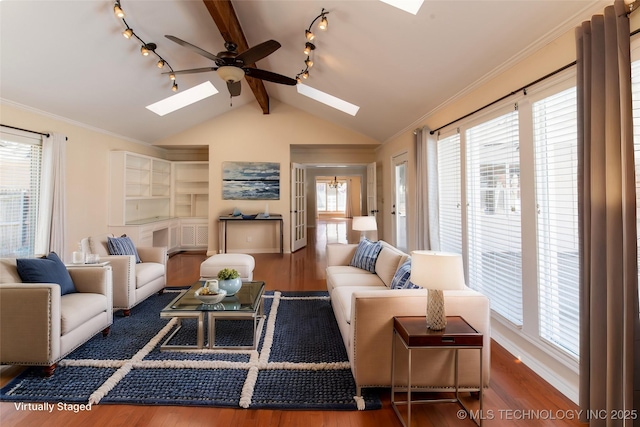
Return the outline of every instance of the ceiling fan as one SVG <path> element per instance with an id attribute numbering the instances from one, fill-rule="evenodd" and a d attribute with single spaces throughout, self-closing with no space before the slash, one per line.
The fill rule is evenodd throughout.
<path id="1" fill-rule="evenodd" d="M 246 75 L 251 77 L 276 83 L 295 86 L 298 82 L 294 79 L 280 74 L 256 68 L 246 66 L 252 64 L 274 52 L 281 47 L 280 43 L 274 40 L 269 40 L 250 48 L 242 53 L 236 52 L 237 44 L 230 42 L 225 42 L 225 51 L 220 52 L 216 55 L 210 53 L 192 44 L 171 35 L 165 35 L 166 38 L 199 54 L 214 61 L 217 66 L 175 71 L 172 74 L 185 74 L 216 71 L 221 78 L 226 82 L 231 97 L 239 96 L 241 92 L 241 79 Z"/>

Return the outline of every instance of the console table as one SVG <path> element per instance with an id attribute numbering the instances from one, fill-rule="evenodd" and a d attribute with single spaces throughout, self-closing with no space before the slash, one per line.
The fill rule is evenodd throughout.
<path id="1" fill-rule="evenodd" d="M 219 219 L 222 225 L 223 247 L 222 249 L 223 253 L 227 253 L 227 229 L 229 223 L 238 222 L 247 222 L 262 221 L 260 222 L 277 221 L 279 224 L 279 236 L 280 254 L 283 254 L 283 219 L 282 215 L 278 214 L 272 214 L 268 216 L 264 216 L 264 214 L 258 214 L 255 218 L 251 219 L 245 219 L 241 216 L 231 216 L 233 215 L 220 216 Z"/>

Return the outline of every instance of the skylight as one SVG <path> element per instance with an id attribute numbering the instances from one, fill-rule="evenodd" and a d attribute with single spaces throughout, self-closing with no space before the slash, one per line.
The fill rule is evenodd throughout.
<path id="1" fill-rule="evenodd" d="M 218 93 L 218 90 L 213 86 L 211 82 L 208 81 L 201 84 L 176 94 L 150 105 L 145 107 L 160 116 L 163 116 L 170 113 Z"/>
<path id="2" fill-rule="evenodd" d="M 355 117 L 360 107 L 311 87 L 300 83 L 296 84 L 298 93 L 299 93 L 334 108 L 351 115 Z"/>
<path id="3" fill-rule="evenodd" d="M 416 15 L 418 12 L 424 1 L 425 0 L 379 0 L 385 3 L 400 9 L 411 14 Z"/>

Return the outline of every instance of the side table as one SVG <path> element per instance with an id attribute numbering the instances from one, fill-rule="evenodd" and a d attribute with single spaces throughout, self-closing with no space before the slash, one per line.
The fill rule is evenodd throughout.
<path id="1" fill-rule="evenodd" d="M 459 397 L 458 358 L 458 349 L 478 349 L 480 354 L 479 365 L 480 370 L 479 405 L 479 412 L 480 416 L 483 408 L 482 360 L 483 335 L 470 325 L 461 316 L 447 316 L 447 325 L 444 330 L 436 331 L 428 329 L 426 325 L 426 318 L 418 316 L 394 317 L 391 383 L 391 404 L 396 414 L 405 427 L 411 427 L 411 409 L 412 403 L 458 403 L 469 413 L 469 417 L 475 419 Z M 454 351 L 454 376 L 455 398 L 447 399 L 413 400 L 411 396 L 412 388 L 411 382 L 412 364 L 412 350 L 417 349 L 442 349 L 447 348 Z M 407 351 L 407 385 L 406 389 L 407 397 L 406 401 L 397 401 L 395 397 L 396 389 L 395 381 L 396 361 L 396 344 L 398 338 Z M 407 404 L 407 422 L 403 417 L 398 408 L 398 404 Z M 482 415 L 476 421 L 481 427 L 482 423 Z"/>

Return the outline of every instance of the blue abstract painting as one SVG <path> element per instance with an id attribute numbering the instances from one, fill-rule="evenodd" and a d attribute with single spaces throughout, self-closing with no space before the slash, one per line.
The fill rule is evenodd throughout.
<path id="1" fill-rule="evenodd" d="M 280 164 L 271 162 L 223 162 L 222 166 L 223 172 L 223 200 L 279 200 L 280 184 Z"/>

